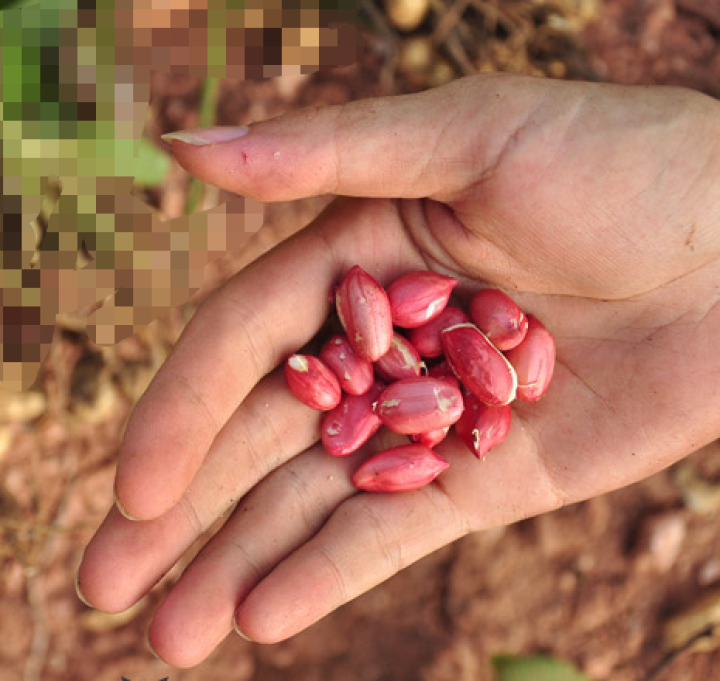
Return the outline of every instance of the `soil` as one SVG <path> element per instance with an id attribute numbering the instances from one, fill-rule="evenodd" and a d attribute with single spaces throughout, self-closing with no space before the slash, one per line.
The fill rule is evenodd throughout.
<path id="1" fill-rule="evenodd" d="M 705 92 L 716 97 L 720 97 L 720 4 L 701 0 L 615 0 L 607 3 L 602 17 L 584 30 L 584 42 L 592 56 L 591 64 L 600 77 L 607 81 L 628 84 L 653 84 L 683 86 Z"/>
<path id="2" fill-rule="evenodd" d="M 626 489 L 523 522 L 467 537 L 422 560 L 289 641 L 265 647 L 230 636 L 203 665 L 187 670 L 172 669 L 151 657 L 143 640 L 153 610 L 184 565 L 179 565 L 136 608 L 114 617 L 88 609 L 76 599 L 73 583 L 82 550 L 111 504 L 116 452 L 128 414 L 196 308 L 211 290 L 275 243 L 311 220 L 330 199 L 318 199 L 267 206 L 264 228 L 209 269 L 205 285 L 190 302 L 109 350 L 92 346 L 82 332 L 59 328 L 34 391 L 0 403 L 0 681 L 131 681 L 231 679 L 238 681 L 386 681 L 492 681 L 492 655 L 546 653 L 572 662 L 595 681 L 663 681 L 715 679 L 720 664 L 720 595 L 720 524 L 720 441 L 673 467 Z M 305 76 L 241 83 L 222 82 L 216 122 L 227 124 L 270 117 L 297 106 L 337 103 L 364 97 L 417 90 L 473 68 L 519 64 L 528 72 L 621 83 L 682 85 L 720 97 L 720 15 L 713 4 L 699 0 L 607 0 L 579 33 L 510 55 L 497 47 L 478 53 L 438 52 L 422 71 L 403 70 L 392 54 L 407 36 L 392 32 L 380 15 L 380 37 L 369 36 L 358 64 Z M 196 125 L 200 80 L 156 72 L 153 83 L 153 134 L 158 144 L 160 132 Z M 182 214 L 189 180 L 176 168 L 170 182 L 144 197 L 169 217 Z M 688 608 L 697 607 L 702 623 L 694 627 L 680 617 Z M 680 637 L 669 643 L 665 630 L 673 622 L 682 629 Z M 217 193 L 208 197 L 205 207 L 238 197 Z M 260 216 L 264 207 L 247 202 L 244 209 Z"/>

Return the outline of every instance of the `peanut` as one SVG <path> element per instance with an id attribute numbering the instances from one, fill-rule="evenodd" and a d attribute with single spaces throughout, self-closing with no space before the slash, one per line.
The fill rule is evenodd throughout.
<path id="1" fill-rule="evenodd" d="M 423 325 L 438 316 L 446 306 L 453 288 L 458 284 L 456 279 L 428 271 L 416 271 L 407 274 L 394 281 L 387 289 L 387 294 L 390 302 L 393 324 L 403 328 L 413 328 Z"/>
<path id="2" fill-rule="evenodd" d="M 334 373 L 318 358 L 307 355 L 293 354 L 285 363 L 285 376 L 287 384 L 291 391 L 298 399 L 311 408 L 321 411 L 331 410 L 339 404 L 341 397 L 341 391 L 339 383 Z"/>
<path id="3" fill-rule="evenodd" d="M 372 362 L 377 360 L 389 351 L 393 337 L 392 316 L 387 293 L 373 277 L 356 265 L 349 271 L 336 291 L 336 307 L 339 319 L 355 352 L 360 356 Z"/>
<path id="4" fill-rule="evenodd" d="M 392 492 L 413 490 L 424 486 L 433 480 L 449 466 L 448 462 L 432 450 L 420 444 L 410 444 L 387 449 L 370 457 L 357 469 L 352 478 L 353 485 L 362 490 L 378 492 Z"/>

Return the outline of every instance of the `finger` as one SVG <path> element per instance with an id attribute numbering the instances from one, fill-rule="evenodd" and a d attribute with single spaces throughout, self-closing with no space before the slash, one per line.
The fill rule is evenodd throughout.
<path id="1" fill-rule="evenodd" d="M 515 423 L 507 440 L 483 460 L 476 460 L 453 433 L 437 449 L 450 463 L 450 468 L 426 488 L 410 492 L 383 494 L 358 494 L 343 502 L 314 537 L 291 554 L 254 588 L 240 604 L 235 615 L 237 628 L 253 640 L 264 643 L 277 642 L 295 635 L 334 610 L 389 578 L 412 563 L 472 531 L 503 524 L 556 508 L 562 503 L 549 480 L 529 434 L 521 424 Z"/>
<path id="2" fill-rule="evenodd" d="M 249 593 L 236 612 L 237 629 L 252 640 L 263 643 L 278 642 L 298 633 L 332 611 L 370 589 L 412 563 L 463 535 L 466 528 L 440 487 L 431 484 L 420 491 L 390 494 L 359 494 L 342 503 L 319 533 L 281 563 Z"/>
<path id="3" fill-rule="evenodd" d="M 244 499 L 227 522 L 188 567 L 155 613 L 148 635 L 154 650 L 164 661 L 177 667 L 188 667 L 200 664 L 232 630 L 234 612 L 238 603 L 267 572 L 283 557 L 310 538 L 321 526 L 337 505 L 356 492 L 350 482 L 350 472 L 357 464 L 355 457 L 331 457 L 319 446 L 315 446 L 276 470 Z"/>
<path id="4" fill-rule="evenodd" d="M 215 142 L 233 134 L 226 128 L 185 130 L 172 144 L 177 160 L 192 174 L 223 189 L 265 201 L 287 200 L 328 193 L 353 196 L 403 198 L 435 197 L 467 187 L 491 167 L 510 138 L 552 85 L 523 77 L 483 75 L 457 80 L 443 87 L 416 94 L 363 100 L 342 105 L 298 110 L 236 131 L 242 135 L 228 142 Z"/>
<path id="5" fill-rule="evenodd" d="M 137 405 L 129 421 L 120 453 L 115 486 L 116 497 L 125 514 L 140 520 L 157 517 L 176 504 L 194 476 L 218 431 L 253 387 L 267 373 L 314 336 L 329 313 L 328 292 L 350 265 L 357 263 L 382 278 L 423 262 L 407 236 L 400 229 L 396 210 L 390 202 L 368 202 L 361 207 L 350 201 L 332 206 L 313 227 L 288 240 L 238 274 L 206 301 L 190 322 L 173 351 Z"/>
<path id="6" fill-rule="evenodd" d="M 122 612 L 142 597 L 185 553 L 199 537 L 259 480 L 275 468 L 312 445 L 319 437 L 319 413 L 300 403 L 287 388 L 282 370 L 277 370 L 261 381 L 230 418 L 213 443 L 204 465 L 179 503 L 158 518 L 138 523 L 127 520 L 114 507 L 86 549 L 79 572 L 80 587 L 85 599 L 97 608 L 109 612 Z"/>

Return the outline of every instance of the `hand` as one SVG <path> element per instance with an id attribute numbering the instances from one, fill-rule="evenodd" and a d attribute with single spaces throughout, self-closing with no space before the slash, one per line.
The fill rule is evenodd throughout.
<path id="1" fill-rule="evenodd" d="M 357 197 L 337 199 L 314 223 L 235 276 L 200 308 L 132 415 L 120 453 L 115 494 L 131 521 L 113 507 L 86 551 L 79 574 L 82 591 L 92 605 L 110 612 L 126 609 L 148 591 L 212 524 L 233 508 L 222 528 L 209 540 L 159 607 L 149 631 L 153 647 L 166 662 L 181 667 L 198 664 L 236 626 L 259 642 L 282 641 L 431 552 L 468 533 L 546 512 L 640 480 L 720 436 L 720 356 L 715 349 L 720 327 L 720 105 L 712 99 L 681 89 L 624 87 L 492 75 L 467 78 L 425 93 L 294 112 L 251 127 L 249 135 L 204 147 L 174 141 L 173 149 L 182 166 L 209 183 L 268 202 L 326 193 Z M 505 287 L 523 308 L 539 316 L 557 340 L 558 366 L 548 394 L 538 403 L 514 403 L 510 437 L 480 462 L 452 435 L 437 448 L 452 466 L 422 491 L 387 495 L 358 493 L 348 479 L 362 458 L 388 441 L 379 436 L 362 453 L 334 459 L 318 442 L 320 416 L 291 396 L 277 365 L 316 334 L 329 312 L 328 290 L 356 262 L 385 284 L 408 270 L 429 268 L 458 278 L 460 296 L 487 285 Z"/>

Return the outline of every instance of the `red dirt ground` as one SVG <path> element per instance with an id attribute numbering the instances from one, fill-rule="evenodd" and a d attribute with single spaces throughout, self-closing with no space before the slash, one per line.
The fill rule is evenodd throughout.
<path id="1" fill-rule="evenodd" d="M 573 662 L 596 681 L 650 681 L 650 673 L 664 660 L 651 681 L 706 680 L 718 677 L 720 654 L 711 636 L 706 651 L 672 650 L 663 642 L 662 629 L 677 613 L 711 593 L 713 607 L 703 608 L 711 634 L 720 622 L 713 590 L 720 582 L 720 442 L 641 483 L 606 496 L 507 527 L 468 537 L 430 556 L 286 642 L 265 647 L 231 636 L 199 668 L 175 670 L 152 658 L 142 641 L 153 610 L 181 565 L 134 610 L 124 616 L 107 616 L 84 607 L 76 598 L 72 582 L 83 548 L 111 503 L 115 455 L 130 407 L 167 353 L 193 309 L 189 304 L 103 355 L 89 347 L 82 334 L 59 333 L 39 383 L 47 397 L 46 415 L 36 420 L 31 402 L 11 419 L 12 444 L 0 456 L 0 681 L 118 681 L 122 675 L 134 681 L 232 679 L 236 681 L 491 681 L 489 658 L 496 653 L 547 653 Z M 587 50 L 587 63 L 600 79 L 617 83 L 685 85 L 720 97 L 720 12 L 706 0 L 607 0 L 600 18 L 585 29 L 579 44 Z M 219 124 L 269 117 L 295 106 L 340 102 L 380 94 L 381 51 L 372 42 L 362 61 L 353 67 L 318 73 L 298 81 L 245 82 L 241 87 L 223 86 L 218 116 Z M 273 205 L 265 215 L 270 226 L 257 233 L 244 250 L 218 262 L 196 302 L 250 260 L 314 216 L 328 200 Z M 198 81 L 157 74 L 153 90 L 158 106 L 157 132 L 186 127 L 197 98 Z M 414 90 L 418 83 L 396 80 L 396 91 Z M 172 204 L 172 196 L 156 196 L 157 203 Z"/>

